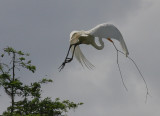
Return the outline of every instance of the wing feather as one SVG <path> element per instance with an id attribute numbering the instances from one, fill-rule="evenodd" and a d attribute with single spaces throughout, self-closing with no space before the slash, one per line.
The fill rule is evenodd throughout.
<path id="1" fill-rule="evenodd" d="M 95 37 L 103 38 L 107 38 L 105 39 L 110 38 L 115 39 L 119 41 L 124 52 L 125 52 L 126 56 L 129 54 L 128 50 L 122 35 L 120 31 L 113 25 L 112 24 L 108 24 L 104 23 L 104 24 L 97 25 L 97 26 L 86 32 L 89 34 Z"/>
<path id="2" fill-rule="evenodd" d="M 78 44 L 75 49 L 75 51 L 74 55 L 79 62 L 82 66 L 83 68 L 84 66 L 84 65 L 89 69 L 91 69 L 95 66 L 93 65 L 86 59 L 81 50 Z M 71 47 L 72 52 L 73 54 L 73 48 L 75 47 Z"/>

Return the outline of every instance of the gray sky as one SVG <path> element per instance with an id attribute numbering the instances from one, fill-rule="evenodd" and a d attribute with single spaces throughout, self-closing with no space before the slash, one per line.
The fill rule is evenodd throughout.
<path id="1" fill-rule="evenodd" d="M 46 97 L 48 96 L 54 98 L 59 97 L 62 99 L 68 99 L 77 102 L 84 102 L 84 104 L 74 111 L 69 111 L 69 116 L 107 116 L 105 115 L 114 116 L 159 116 L 160 112 L 159 108 L 160 104 L 159 100 L 160 96 L 160 88 L 159 84 L 160 80 L 159 61 L 160 57 L 159 53 L 160 47 L 159 43 L 160 41 L 159 37 L 160 23 L 159 24 L 160 16 L 160 0 L 79 0 L 68 0 L 66 1 L 58 0 L 2 0 L 0 2 L 0 52 L 4 47 L 11 46 L 15 48 L 15 49 L 30 53 L 30 58 L 33 64 L 37 66 L 37 70 L 35 74 L 23 72 L 24 76 L 23 81 L 27 83 L 39 80 L 47 74 L 47 78 L 53 78 L 54 83 L 43 87 L 43 96 Z M 113 47 L 109 42 L 105 41 L 105 49 L 98 51 L 90 46 L 81 45 L 82 50 L 86 56 L 96 67 L 94 70 L 83 69 L 79 63 L 75 60 L 65 66 L 64 71 L 58 72 L 58 68 L 64 59 L 69 46 L 69 35 L 72 30 L 87 30 L 92 28 L 98 24 L 107 22 L 112 23 L 117 26 L 122 33 L 130 53 L 130 56 L 135 60 L 142 72 L 148 84 L 148 86 L 151 96 L 148 96 L 148 101 L 145 105 L 145 96 L 146 92 L 145 85 L 138 72 L 131 61 L 127 59 L 122 55 L 120 55 L 119 60 L 125 83 L 128 89 L 128 93 L 125 89 L 121 81 L 116 62 L 116 52 Z M 0 97 L 0 114 L 4 111 L 9 104 L 9 98 L 3 93 Z M 120 48 L 118 43 L 116 42 L 118 47 Z"/>

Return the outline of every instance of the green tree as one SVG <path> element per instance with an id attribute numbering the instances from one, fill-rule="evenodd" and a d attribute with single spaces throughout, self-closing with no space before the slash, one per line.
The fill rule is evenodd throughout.
<path id="1" fill-rule="evenodd" d="M 52 80 L 48 79 L 43 79 L 37 82 L 34 82 L 29 85 L 27 85 L 23 84 L 15 74 L 16 73 L 15 69 L 21 71 L 22 68 L 27 69 L 32 72 L 34 73 L 36 71 L 36 67 L 35 66 L 31 64 L 31 60 L 26 60 L 26 57 L 30 55 L 22 52 L 23 51 L 18 51 L 14 49 L 12 47 L 8 47 L 4 49 L 4 53 L 1 54 L 1 58 L 6 60 L 4 61 L 9 63 L 0 62 L 0 86 L 4 87 L 5 92 L 9 97 L 11 100 L 11 104 L 3 114 L 5 116 L 19 116 L 17 115 L 36 116 L 61 116 L 66 112 L 68 112 L 68 110 L 77 108 L 78 106 L 84 104 L 82 103 L 77 103 L 71 102 L 68 100 L 61 101 L 58 97 L 53 102 L 50 97 L 48 97 L 44 99 L 41 98 L 41 91 L 42 93 L 41 86 L 42 84 L 46 84 L 52 82 Z M 22 100 L 16 101 L 15 101 L 15 97 L 18 97 Z"/>

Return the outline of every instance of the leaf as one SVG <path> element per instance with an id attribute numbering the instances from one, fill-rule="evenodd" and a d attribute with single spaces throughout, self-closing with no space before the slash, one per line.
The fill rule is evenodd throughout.
<path id="1" fill-rule="evenodd" d="M 23 57 L 18 58 L 22 61 L 26 59 Z"/>
<path id="2" fill-rule="evenodd" d="M 31 60 L 30 60 L 26 63 L 29 64 L 31 63 Z"/>
<path id="3" fill-rule="evenodd" d="M 1 57 L 4 57 L 4 54 L 2 54 Z"/>
<path id="4" fill-rule="evenodd" d="M 16 52 L 20 55 L 24 55 L 25 54 L 21 51 Z"/>
<path id="5" fill-rule="evenodd" d="M 16 53 L 16 50 L 11 47 L 6 47 L 8 48 L 4 48 L 4 51 L 8 53 Z"/>

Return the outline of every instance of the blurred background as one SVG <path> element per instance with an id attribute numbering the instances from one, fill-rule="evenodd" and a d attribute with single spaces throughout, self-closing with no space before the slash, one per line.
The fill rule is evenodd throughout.
<path id="1" fill-rule="evenodd" d="M 74 111 L 70 111 L 68 115 L 71 116 L 104 116 L 108 115 L 117 116 L 122 116 L 126 115 L 133 116 L 160 116 L 159 106 L 160 108 L 160 88 L 159 84 L 160 80 L 159 62 L 160 56 L 159 52 L 160 48 L 159 30 L 160 30 L 160 0 L 79 0 L 66 0 L 68 1 L 56 0 L 0 0 L 0 52 L 2 52 L 3 48 L 10 46 L 17 50 L 21 50 L 30 54 L 29 59 L 31 59 L 33 65 L 36 65 L 37 69 L 36 73 L 34 74 L 23 71 L 16 76 L 21 76 L 21 80 L 26 84 L 32 82 L 40 80 L 44 77 L 53 79 L 53 84 L 43 86 L 43 97 L 50 97 L 54 100 L 57 96 L 63 99 L 68 99 L 75 102 L 83 102 L 84 104 Z M 110 42 L 104 40 L 105 44 L 105 48 L 99 52 L 91 46 L 81 45 L 82 50 L 87 59 L 96 67 L 92 70 L 83 67 L 75 60 L 65 66 L 65 67 L 60 73 L 58 69 L 65 57 L 69 46 L 69 35 L 72 30 L 88 30 L 102 23 L 113 23 L 121 32 L 127 45 L 129 52 L 129 56 L 134 59 L 142 72 L 148 85 L 149 91 L 151 96 L 148 97 L 147 103 L 145 103 L 146 91 L 145 85 L 133 63 L 123 55 L 119 55 L 119 61 L 125 83 L 128 89 L 128 93 L 125 89 L 122 83 L 116 61 L 116 52 L 113 46 Z M 1 89 L 0 104 L 0 115 L 9 106 L 10 102 L 7 96 Z M 119 43 L 115 41 L 118 48 L 121 50 Z"/>

